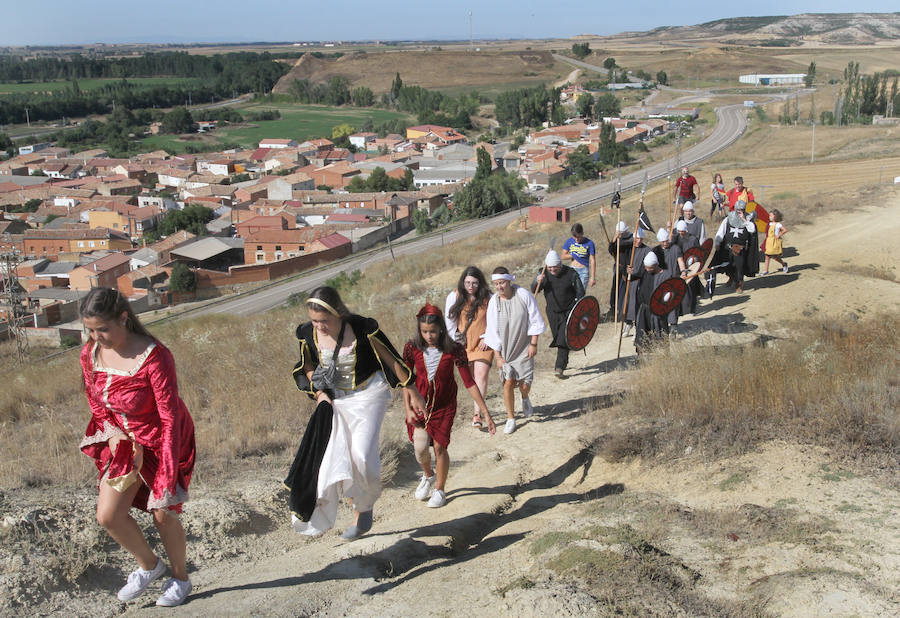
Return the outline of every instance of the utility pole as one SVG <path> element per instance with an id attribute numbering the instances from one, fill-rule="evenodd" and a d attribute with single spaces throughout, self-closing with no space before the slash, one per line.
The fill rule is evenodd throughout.
<path id="1" fill-rule="evenodd" d="M 0 253 L 0 264 L 4 270 L 0 275 L 0 280 L 3 284 L 2 289 L 2 301 L 0 305 L 5 309 L 9 335 L 10 338 L 14 338 L 16 342 L 17 356 L 19 362 L 24 363 L 27 356 L 28 347 L 27 332 L 25 328 L 25 308 L 22 303 L 25 299 L 24 291 L 18 283 L 17 265 L 21 258 L 19 250 L 8 252 Z"/>
<path id="2" fill-rule="evenodd" d="M 812 126 L 812 136 L 811 155 L 810 164 L 814 163 L 815 138 L 815 125 L 816 127 L 815 121 L 813 121 Z"/>
<path id="3" fill-rule="evenodd" d="M 27 107 L 25 107 L 26 123 L 26 124 L 30 129 L 30 123 L 29 108 Z"/>
<path id="4" fill-rule="evenodd" d="M 469 27 L 470 37 L 470 41 L 469 50 L 470 52 L 474 50 L 473 40 L 472 17 L 472 12 L 473 11 L 469 10 L 468 15 Z"/>

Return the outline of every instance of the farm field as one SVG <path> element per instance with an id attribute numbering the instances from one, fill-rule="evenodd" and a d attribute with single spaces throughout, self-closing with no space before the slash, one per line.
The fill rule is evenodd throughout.
<path id="1" fill-rule="evenodd" d="M 144 139 L 142 143 L 149 150 L 161 148 L 171 152 L 184 152 L 189 144 L 202 145 L 214 149 L 217 144 L 236 143 L 246 148 L 255 148 L 260 140 L 268 138 L 290 138 L 302 140 L 318 137 L 330 137 L 333 126 L 345 123 L 358 127 L 370 119 L 376 123 L 399 118 L 414 120 L 406 114 L 382 109 L 349 107 L 339 108 L 325 106 L 278 103 L 255 105 L 239 108 L 242 112 L 279 111 L 281 118 L 277 120 L 245 123 L 239 126 L 222 128 L 206 134 L 183 137 L 168 135 L 152 136 Z"/>
<path id="2" fill-rule="evenodd" d="M 0 83 L 0 95 L 13 94 L 38 94 L 64 91 L 72 88 L 72 81 L 58 80 L 44 82 Z M 181 86 L 197 82 L 198 80 L 189 78 L 161 77 L 152 77 L 148 78 L 126 78 L 127 83 L 140 87 L 167 86 Z M 124 80 L 118 78 L 110 79 L 83 79 L 77 80 L 78 88 L 83 91 L 96 90 L 108 85 L 119 83 Z"/>

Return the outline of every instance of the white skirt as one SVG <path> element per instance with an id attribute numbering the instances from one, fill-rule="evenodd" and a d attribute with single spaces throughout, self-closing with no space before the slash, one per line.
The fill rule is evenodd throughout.
<path id="1" fill-rule="evenodd" d="M 391 399 L 390 389 L 382 373 L 378 372 L 371 376 L 363 388 L 359 390 L 336 390 L 333 402 L 334 413 L 330 437 L 319 469 L 316 506 L 308 522 L 303 522 L 295 517 L 291 521 L 295 530 L 303 534 L 314 536 L 322 533 L 334 526 L 341 496 L 353 499 L 354 509 L 360 512 L 370 511 L 381 493 L 380 428 Z"/>

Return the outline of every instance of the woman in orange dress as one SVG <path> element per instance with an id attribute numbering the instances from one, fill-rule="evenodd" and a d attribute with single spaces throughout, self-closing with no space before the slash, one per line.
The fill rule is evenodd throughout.
<path id="1" fill-rule="evenodd" d="M 485 398 L 489 373 L 493 362 L 494 351 L 484 343 L 484 335 L 486 328 L 486 309 L 491 296 L 491 291 L 481 270 L 474 266 L 469 266 L 462 273 L 458 281 L 457 289 L 452 291 L 446 299 L 444 315 L 448 333 L 451 339 L 463 345 L 466 351 L 470 371 L 483 398 Z M 477 427 L 483 427 L 483 421 L 476 403 L 472 424 Z"/>

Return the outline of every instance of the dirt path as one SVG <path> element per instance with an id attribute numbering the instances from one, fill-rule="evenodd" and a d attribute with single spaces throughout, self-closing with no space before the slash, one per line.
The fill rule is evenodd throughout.
<path id="1" fill-rule="evenodd" d="M 581 73 L 581 69 L 575 69 L 569 73 L 566 78 L 555 83 L 553 87 L 556 88 L 564 86 L 567 84 L 574 84 L 576 80 Z"/>
<path id="2" fill-rule="evenodd" d="M 774 441 L 754 455 L 703 464 L 689 459 L 659 468 L 646 463 L 608 464 L 592 456 L 581 442 L 588 410 L 600 408 L 639 377 L 634 371 L 613 371 L 616 343 L 611 325 L 603 325 L 585 355 L 573 354 L 571 377 L 561 384 L 546 373 L 537 375 L 534 396 L 536 414 L 511 435 L 490 437 L 467 426 L 467 414 L 461 414 L 454 432 L 447 507 L 431 510 L 411 497 L 418 476 L 412 458 L 404 455 L 395 482 L 378 502 L 373 532 L 352 543 L 340 542 L 337 529 L 311 541 L 290 533 L 286 520 L 273 531 L 246 540 L 249 555 L 257 539 L 268 550 L 249 562 L 220 562 L 191 574 L 196 591 L 181 612 L 188 614 L 354 615 L 359 616 L 410 615 L 582 615 L 596 611 L 596 599 L 567 589 L 543 571 L 532 548 L 545 531 L 574 529 L 579 524 L 622 521 L 663 504 L 682 512 L 746 511 L 788 504 L 799 509 L 805 522 L 829 521 L 820 546 L 788 539 L 765 542 L 705 540 L 675 537 L 666 539 L 663 547 L 699 575 L 697 589 L 713 599 L 765 595 L 769 610 L 784 615 L 886 615 L 900 611 L 900 494 L 867 478 L 828 473 L 833 462 L 822 449 Z M 872 261 L 892 269 L 900 226 L 897 198 L 887 207 L 867 207 L 849 215 L 825 215 L 810 226 L 793 228 L 785 245 L 798 248 L 789 261 L 792 272 L 755 279 L 747 284 L 748 293 L 720 295 L 702 315 L 683 321 L 684 338 L 676 345 L 699 345 L 779 331 L 781 321 L 812 310 L 835 315 L 897 309 L 900 296 L 898 283 L 840 272 L 847 262 Z M 739 470 L 741 491 L 720 490 Z M 715 321 L 732 326 L 729 334 L 711 332 Z M 625 340 L 623 357 L 633 354 L 632 339 Z M 488 402 L 494 411 L 503 407 L 496 395 Z M 339 527 L 347 524 L 349 512 L 339 515 Z M 130 613 L 143 613 L 146 606 L 130 606 Z M 603 299 L 606 290 L 593 290 Z"/>

